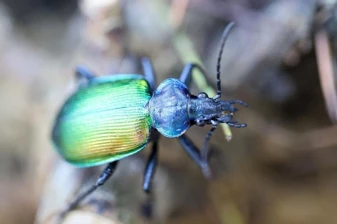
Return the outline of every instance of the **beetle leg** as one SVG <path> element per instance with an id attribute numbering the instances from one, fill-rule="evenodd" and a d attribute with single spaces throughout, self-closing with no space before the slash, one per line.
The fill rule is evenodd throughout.
<path id="1" fill-rule="evenodd" d="M 156 87 L 156 83 L 155 74 L 152 64 L 149 58 L 145 57 L 141 59 L 141 61 L 142 65 L 144 74 L 146 79 L 149 83 L 152 90 L 154 91 Z"/>
<path id="2" fill-rule="evenodd" d="M 177 138 L 182 146 L 191 158 L 201 169 L 203 173 L 203 174 L 206 178 L 210 178 L 211 176 L 211 171 L 208 162 L 202 159 L 200 153 L 200 152 L 190 139 L 185 135 L 182 135 Z"/>
<path id="3" fill-rule="evenodd" d="M 75 70 L 76 80 L 77 78 L 78 84 L 78 88 L 85 87 L 91 80 L 95 78 L 95 76 L 91 71 L 86 68 L 88 67 L 82 66 L 77 66 Z"/>
<path id="4" fill-rule="evenodd" d="M 93 79 L 95 76 L 87 67 L 83 66 L 77 66 L 75 70 L 76 78 L 79 79 L 85 78 L 86 79 L 89 81 Z"/>
<path id="5" fill-rule="evenodd" d="M 244 107 L 248 107 L 248 104 L 245 102 L 241 100 L 230 100 L 229 103 L 232 104 L 240 104 L 244 106 Z"/>
<path id="6" fill-rule="evenodd" d="M 209 149 L 208 145 L 209 141 L 217 127 L 218 123 L 214 122 L 216 121 L 211 120 L 213 126 L 208 133 L 205 138 L 202 150 L 201 151 L 201 156 L 203 160 L 207 162 L 208 160 Z"/>
<path id="7" fill-rule="evenodd" d="M 179 80 L 184 83 L 188 86 L 191 84 L 192 76 L 193 69 L 198 69 L 205 77 L 207 80 L 207 74 L 206 72 L 200 65 L 196 64 L 195 64 L 190 63 L 186 64 L 180 76 Z"/>
<path id="8" fill-rule="evenodd" d="M 118 163 L 118 161 L 115 161 L 108 164 L 108 165 L 100 175 L 96 181 L 96 183 L 90 188 L 89 189 L 78 196 L 76 198 L 66 209 L 66 210 L 61 213 L 60 217 L 62 218 L 66 216 L 68 212 L 69 212 L 78 206 L 80 202 L 84 200 L 87 196 L 94 192 L 97 188 L 103 185 L 111 176 L 115 170 Z"/>
<path id="9" fill-rule="evenodd" d="M 158 140 L 153 141 L 152 150 L 148 160 L 147 163 L 144 174 L 143 183 L 143 189 L 146 193 L 150 193 L 151 191 L 151 185 L 153 177 L 154 176 L 158 160 Z"/>

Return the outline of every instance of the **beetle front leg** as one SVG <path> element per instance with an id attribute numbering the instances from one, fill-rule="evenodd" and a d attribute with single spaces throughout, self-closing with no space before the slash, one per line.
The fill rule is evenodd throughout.
<path id="1" fill-rule="evenodd" d="M 150 193 L 151 191 L 151 186 L 153 177 L 155 173 L 158 161 L 158 140 L 153 141 L 152 150 L 148 160 L 147 163 L 144 174 L 143 183 L 143 189 L 146 193 Z"/>
<path id="2" fill-rule="evenodd" d="M 152 90 L 153 91 L 155 90 L 156 86 L 156 82 L 155 73 L 151 62 L 149 58 L 145 57 L 141 59 L 141 61 L 142 65 L 144 74 L 146 79 L 149 83 Z"/>
<path id="3" fill-rule="evenodd" d="M 95 78 L 95 76 L 87 67 L 83 66 L 77 66 L 75 70 L 76 80 L 77 78 L 78 83 L 78 87 L 80 88 L 87 85 L 87 83 L 91 81 L 91 80 Z"/>
<path id="4" fill-rule="evenodd" d="M 142 207 L 142 212 L 144 216 L 150 219 L 152 218 L 153 208 L 153 204 L 154 198 L 153 200 L 154 195 L 150 193 L 152 193 L 152 180 L 154 176 L 156 169 L 158 161 L 158 136 L 153 142 L 151 153 L 148 159 L 145 169 L 143 180 L 143 189 L 148 195 L 147 199 L 145 203 Z"/>
<path id="5" fill-rule="evenodd" d="M 100 175 L 96 181 L 96 183 L 90 188 L 89 189 L 78 196 L 76 198 L 72 203 L 70 203 L 66 210 L 61 213 L 60 218 L 63 219 L 67 214 L 68 213 L 74 209 L 88 196 L 92 193 L 99 187 L 103 185 L 111 176 L 114 172 L 118 163 L 118 161 L 114 161 L 116 162 L 109 163 L 108 165 Z"/>
<path id="6" fill-rule="evenodd" d="M 213 126 L 208 133 L 205 138 L 204 141 L 203 147 L 201 153 L 201 157 L 204 161 L 208 161 L 209 147 L 209 141 L 210 139 L 217 127 L 218 123 L 212 120 L 211 121 L 211 122 Z"/>
<path id="7" fill-rule="evenodd" d="M 82 79 L 84 78 L 88 80 L 89 81 L 96 77 L 95 76 L 87 67 L 83 66 L 77 66 L 75 70 L 75 74 L 77 79 Z"/>
<path id="8" fill-rule="evenodd" d="M 192 78 L 192 73 L 194 69 L 198 69 L 204 76 L 207 80 L 207 74 L 205 70 L 199 65 L 197 64 L 189 63 L 187 64 L 186 64 L 180 76 L 179 80 L 184 83 L 188 86 L 191 84 Z M 202 91 L 201 89 L 200 91 Z"/>
<path id="9" fill-rule="evenodd" d="M 188 154 L 193 161 L 201 168 L 203 174 L 206 178 L 210 178 L 212 176 L 210 168 L 208 162 L 202 159 L 200 153 L 200 151 L 186 135 L 182 135 L 178 137 L 179 142 Z"/>

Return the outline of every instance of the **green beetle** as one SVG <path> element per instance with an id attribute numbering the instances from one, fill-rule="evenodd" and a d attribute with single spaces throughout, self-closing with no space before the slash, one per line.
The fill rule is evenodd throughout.
<path id="1" fill-rule="evenodd" d="M 231 119 L 237 110 L 233 104 L 247 105 L 244 101 L 238 100 L 225 101 L 221 99 L 220 70 L 220 64 L 223 48 L 229 32 L 233 25 L 232 23 L 224 29 L 217 67 L 217 94 L 212 99 L 202 92 L 195 96 L 190 93 L 188 88 L 192 71 L 197 68 L 205 75 L 204 70 L 196 64 L 186 64 L 179 79 L 167 79 L 156 88 L 154 71 L 148 58 L 143 58 L 142 63 L 145 76 L 136 74 L 124 74 L 96 77 L 84 67 L 78 67 L 76 71 L 77 77 L 87 83 L 82 83 L 77 91 L 65 102 L 56 119 L 52 134 L 53 141 L 60 155 L 71 164 L 83 167 L 89 167 L 108 163 L 107 167 L 99 177 L 93 186 L 75 199 L 62 214 L 62 216 L 78 205 L 81 201 L 98 187 L 106 182 L 112 174 L 119 160 L 140 151 L 152 140 L 152 150 L 145 170 L 143 188 L 146 192 L 150 191 L 152 178 L 157 164 L 158 133 L 170 138 L 177 138 L 190 157 L 199 165 L 205 176 L 210 176 L 210 172 L 207 159 L 201 156 L 199 150 L 184 133 L 193 125 L 201 126 L 208 125 L 213 125 L 205 139 L 205 146 L 219 123 L 225 123 L 232 127 L 241 128 L 246 127 L 245 123 L 240 124 Z M 204 147 L 202 152 L 207 152 L 207 147 Z"/>

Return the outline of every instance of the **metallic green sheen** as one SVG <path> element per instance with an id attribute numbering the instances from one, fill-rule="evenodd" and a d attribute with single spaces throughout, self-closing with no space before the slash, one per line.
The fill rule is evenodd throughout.
<path id="1" fill-rule="evenodd" d="M 85 167 L 98 165 L 122 159 L 143 149 L 147 143 L 149 139 L 152 122 L 148 108 L 148 103 L 151 97 L 151 91 L 148 82 L 140 75 L 109 75 L 95 78 L 88 83 L 88 85 L 80 88 L 67 100 L 61 109 L 55 123 L 52 135 L 53 141 L 61 156 L 66 160 L 74 165 Z"/>

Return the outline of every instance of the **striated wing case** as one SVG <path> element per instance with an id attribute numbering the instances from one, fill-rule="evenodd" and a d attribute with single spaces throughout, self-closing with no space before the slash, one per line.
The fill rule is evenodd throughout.
<path id="1" fill-rule="evenodd" d="M 71 163 L 78 166 L 93 166 L 114 161 L 135 153 L 144 148 L 148 141 L 152 123 L 148 109 L 148 103 L 151 97 L 151 91 L 149 85 L 142 75 L 116 75 L 96 78 L 89 83 L 86 87 L 79 88 L 65 103 L 60 111 L 54 126 L 52 137 L 54 143 L 61 156 Z"/>

